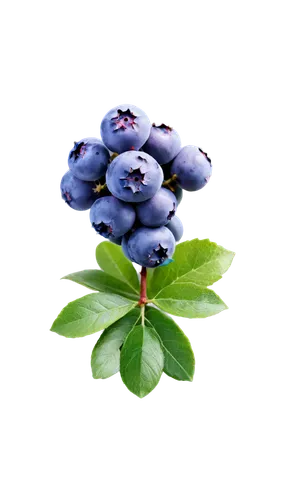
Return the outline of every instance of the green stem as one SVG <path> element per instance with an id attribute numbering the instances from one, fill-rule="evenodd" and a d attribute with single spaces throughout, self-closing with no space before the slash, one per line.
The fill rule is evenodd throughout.
<path id="1" fill-rule="evenodd" d="M 148 300 L 147 297 L 147 271 L 146 267 L 142 267 L 140 274 L 141 274 L 140 293 L 139 305 L 142 306 L 146 304 Z"/>
<path id="2" fill-rule="evenodd" d="M 177 174 L 172 175 L 169 179 L 168 179 L 163 182 L 162 186 L 165 187 L 169 187 L 172 191 L 172 187 L 171 184 L 176 182 L 177 176 Z"/>

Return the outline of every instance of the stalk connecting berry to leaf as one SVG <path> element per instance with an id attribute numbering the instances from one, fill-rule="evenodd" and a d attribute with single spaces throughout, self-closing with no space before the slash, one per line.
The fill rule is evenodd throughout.
<path id="1" fill-rule="evenodd" d="M 117 106 L 107 113 L 101 124 L 102 141 L 96 138 L 88 138 L 75 142 L 68 158 L 69 171 L 63 176 L 61 183 L 62 197 L 70 207 L 76 210 L 90 210 L 90 221 L 94 230 L 109 241 L 100 243 L 95 251 L 100 270 L 87 270 L 70 274 L 65 278 L 97 291 L 68 304 L 53 323 L 51 330 L 69 338 L 80 337 L 104 330 L 92 352 L 91 365 L 94 378 L 106 378 L 120 371 L 122 379 L 128 389 L 139 397 L 143 397 L 151 392 L 159 382 L 162 372 L 178 380 L 193 380 L 195 361 L 189 340 L 167 313 L 190 318 L 204 318 L 218 313 L 226 309 L 226 305 L 208 286 L 219 280 L 231 264 L 234 254 L 207 240 L 193 240 L 175 245 L 183 236 L 183 225 L 177 215 L 178 206 L 182 199 L 183 190 L 195 191 L 204 187 L 210 179 L 212 172 L 211 160 L 203 150 L 195 146 L 181 147 L 180 137 L 174 129 L 166 125 L 152 125 L 146 114 L 138 108 L 129 104 Z M 136 271 L 130 260 L 141 267 L 140 282 Z"/>

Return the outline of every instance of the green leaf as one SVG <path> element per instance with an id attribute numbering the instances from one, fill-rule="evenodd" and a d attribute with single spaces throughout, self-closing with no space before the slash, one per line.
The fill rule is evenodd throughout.
<path id="1" fill-rule="evenodd" d="M 191 318 L 203 318 L 214 315 L 228 308 L 221 299 L 211 290 L 207 288 L 198 286 L 191 283 L 176 283 L 168 286 L 159 292 L 155 299 L 153 301 L 158 307 L 171 314 Z"/>
<path id="2" fill-rule="evenodd" d="M 91 361 L 91 365 L 93 377 L 96 379 L 102 378 L 103 379 L 110 377 L 119 371 L 120 363 L 120 349 L 127 335 L 133 328 L 139 319 L 141 311 L 139 307 L 136 307 L 123 317 L 104 330 L 104 331 L 97 342 L 92 352 Z"/>
<path id="3" fill-rule="evenodd" d="M 101 270 L 86 270 L 78 272 L 72 273 L 62 278 L 75 282 L 93 290 L 97 290 L 97 291 L 116 294 L 135 300 L 139 300 L 139 293 L 136 294 L 132 288 L 126 283 L 117 279 Z"/>
<path id="4" fill-rule="evenodd" d="M 69 303 L 61 312 L 52 325 L 51 330 L 59 334 L 69 338 L 82 337 L 99 331 L 107 327 L 125 315 L 138 304 L 121 296 L 103 293 L 93 293 Z"/>
<path id="5" fill-rule="evenodd" d="M 141 398 L 145 396 L 151 392 L 159 382 L 164 366 L 164 357 L 160 342 L 155 332 L 152 328 L 141 325 L 135 327 L 128 335 L 121 351 L 120 362 L 120 371 L 122 379 L 127 388 L 136 395 Z"/>
<path id="6" fill-rule="evenodd" d="M 133 292 L 138 293 L 139 289 L 139 282 L 137 274 L 135 269 L 132 264 L 125 256 L 120 246 L 107 241 L 99 244 L 96 249 L 96 258 L 99 265 L 102 270 L 116 278 L 128 284 L 133 291 Z"/>
<path id="7" fill-rule="evenodd" d="M 146 317 L 158 335 L 162 343 L 164 354 L 164 372 L 171 377 L 177 380 L 190 381 L 193 379 L 195 364 L 195 359 L 189 340 L 175 322 L 169 317 L 160 311 L 154 308 L 147 308 Z"/>
<path id="8" fill-rule="evenodd" d="M 172 284 L 185 283 L 192 283 L 202 286 L 208 286 L 219 280 L 229 267 L 234 257 L 234 253 L 223 248 L 215 243 L 211 242 L 207 239 L 203 240 L 196 239 L 177 244 L 173 258 L 174 262 L 165 267 L 161 267 L 156 268 L 149 283 L 148 292 L 148 297 L 153 298 L 165 287 Z"/>

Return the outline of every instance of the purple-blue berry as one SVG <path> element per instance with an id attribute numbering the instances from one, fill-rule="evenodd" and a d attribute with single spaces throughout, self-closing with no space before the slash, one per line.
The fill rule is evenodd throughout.
<path id="1" fill-rule="evenodd" d="M 113 238 L 119 238 L 129 231 L 132 227 L 135 221 L 136 216 L 135 211 L 132 205 L 123 202 L 112 196 L 108 196 L 98 199 L 92 206 L 90 212 L 90 220 L 93 227 L 99 234 L 106 238 L 113 240 Z"/>
<path id="2" fill-rule="evenodd" d="M 137 216 L 140 222 L 144 225 L 150 227 L 158 227 L 163 226 L 169 223 L 174 216 L 176 212 L 177 206 L 177 200 L 174 194 L 169 190 L 164 188 L 160 188 L 154 196 L 145 202 L 139 203 L 136 207 Z"/>
<path id="3" fill-rule="evenodd" d="M 73 175 L 81 180 L 90 181 L 94 181 L 105 175 L 110 157 L 109 151 L 99 139 L 93 138 L 85 138 L 80 141 L 74 143 L 74 148 L 70 151 L 68 159 L 68 165 Z"/>
<path id="4" fill-rule="evenodd" d="M 178 241 L 182 238 L 183 234 L 183 225 L 181 221 L 178 216 L 175 215 L 172 219 L 166 226 L 172 233 L 173 234 L 176 241 Z"/>
<path id="5" fill-rule="evenodd" d="M 127 244 L 127 252 L 125 249 L 125 254 L 129 255 L 129 258 L 136 263 L 142 266 L 153 268 L 162 265 L 172 257 L 175 249 L 175 240 L 173 234 L 164 226 L 157 228 L 139 227 L 129 238 Z"/>
<path id="6" fill-rule="evenodd" d="M 128 242 L 131 234 L 128 233 L 122 237 L 121 245 L 124 255 L 130 260 L 132 260 L 128 249 Z"/>
<path id="7" fill-rule="evenodd" d="M 128 151 L 117 156 L 108 167 L 106 177 L 107 187 L 112 194 L 123 201 L 134 203 L 140 203 L 154 196 L 162 184 L 163 178 L 163 172 L 160 166 L 154 158 L 144 152 L 132 151 Z"/>
<path id="8" fill-rule="evenodd" d="M 81 211 L 89 209 L 92 205 L 99 195 L 95 192 L 95 183 L 83 181 L 73 176 L 71 172 L 67 171 L 62 178 L 60 186 L 61 192 L 62 197 L 67 204 L 73 209 Z"/>
<path id="9" fill-rule="evenodd" d="M 178 133 L 172 128 L 164 124 L 157 126 L 153 123 L 152 125 L 149 137 L 146 143 L 143 145 L 142 150 L 146 152 L 152 156 L 157 160 L 159 164 L 165 164 L 169 162 L 174 159 L 179 152 L 181 147 L 181 140 Z"/>
<path id="10" fill-rule="evenodd" d="M 204 187 L 211 177 L 212 169 L 211 161 L 206 154 L 199 148 L 195 146 L 185 146 L 174 159 L 171 166 L 171 174 L 176 176 L 176 180 L 182 188 L 188 191 L 195 191 Z"/>
<path id="11" fill-rule="evenodd" d="M 108 112 L 103 119 L 101 125 L 101 135 L 104 143 L 112 152 L 122 153 L 129 150 L 139 150 L 147 140 L 151 129 L 151 122 L 145 113 L 139 108 L 130 104 L 124 104 L 115 107 Z"/>

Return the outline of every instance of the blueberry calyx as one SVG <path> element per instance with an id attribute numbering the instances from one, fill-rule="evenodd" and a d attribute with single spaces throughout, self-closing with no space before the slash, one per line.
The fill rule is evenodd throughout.
<path id="1" fill-rule="evenodd" d="M 148 257 L 149 258 L 149 262 L 155 262 L 155 266 L 158 266 L 164 263 L 164 262 L 168 257 L 168 253 L 167 255 L 168 249 L 169 248 L 164 248 L 159 244 Z"/>
<path id="2" fill-rule="evenodd" d="M 75 161 L 76 160 L 80 157 L 82 157 L 85 155 L 86 151 L 85 143 L 83 142 L 78 142 L 80 143 L 74 142 L 74 147 L 71 151 L 69 156 L 70 160 L 73 156 Z"/>
<path id="3" fill-rule="evenodd" d="M 115 132 L 121 129 L 124 131 L 128 128 L 134 129 L 137 124 L 135 120 L 137 117 L 129 108 L 128 109 L 124 111 L 120 109 L 117 110 L 118 115 L 115 117 L 111 118 L 115 126 L 114 130 Z"/>
<path id="4" fill-rule="evenodd" d="M 167 218 L 169 221 L 175 216 L 176 210 L 176 206 L 174 202 L 173 204 L 173 208 L 170 212 L 169 210 L 169 213 L 167 217 Z"/>
<path id="5" fill-rule="evenodd" d="M 106 187 L 106 183 L 102 184 L 100 181 L 96 181 L 95 183 L 95 187 L 93 188 L 92 189 L 93 192 L 97 194 L 101 193 L 101 191 L 105 190 L 107 186 Z"/>
<path id="6" fill-rule="evenodd" d="M 121 177 L 120 179 L 124 181 L 124 188 L 128 188 L 132 190 L 133 193 L 140 192 L 141 190 L 141 184 L 146 185 L 146 181 L 144 180 L 145 174 L 146 173 L 142 173 L 140 168 L 134 169 L 130 168 L 129 173 L 127 177 Z M 143 158 L 139 157 L 137 157 L 141 159 Z"/>
<path id="7" fill-rule="evenodd" d="M 171 133 L 173 129 L 172 128 L 172 127 L 165 125 L 167 124 L 162 123 L 162 124 L 157 126 L 154 122 L 152 125 L 152 127 L 153 127 L 161 130 L 166 133 Z"/>
<path id="8" fill-rule="evenodd" d="M 214 161 L 212 156 L 209 154 L 208 153 L 204 147 L 203 147 L 200 143 L 198 148 L 201 153 L 205 156 L 209 163 L 211 163 L 213 166 Z"/>
<path id="9" fill-rule="evenodd" d="M 102 220 L 100 223 L 96 224 L 97 223 L 92 223 L 92 226 L 96 231 L 98 233 L 102 236 L 106 238 L 110 237 L 113 233 L 113 230 L 111 226 L 107 224 L 105 224 Z"/>

